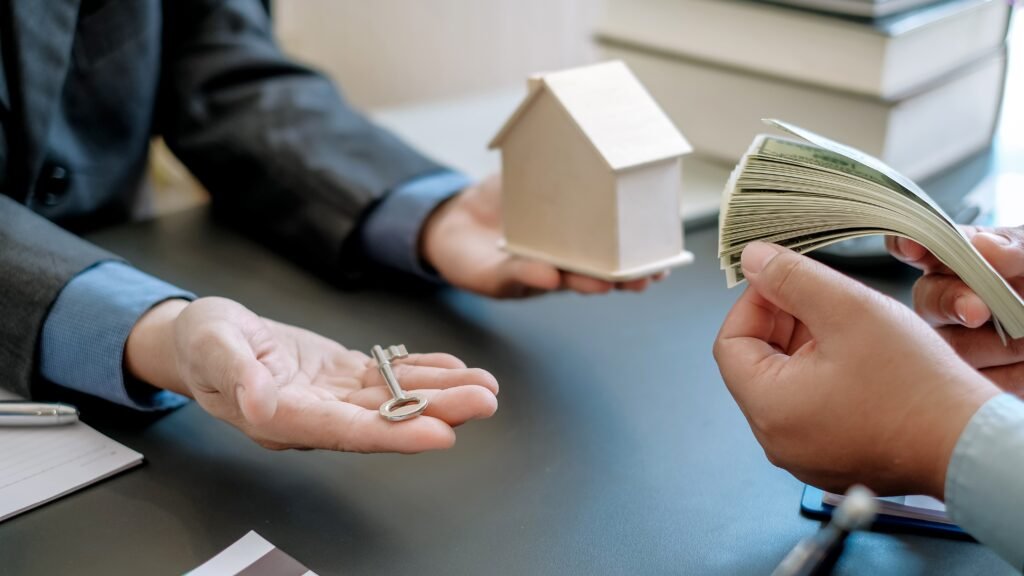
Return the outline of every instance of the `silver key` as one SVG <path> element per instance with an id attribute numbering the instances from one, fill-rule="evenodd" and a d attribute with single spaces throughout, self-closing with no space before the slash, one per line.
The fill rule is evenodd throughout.
<path id="1" fill-rule="evenodd" d="M 389 346 L 386 350 L 376 344 L 371 351 L 372 355 L 376 361 L 381 375 L 385 381 L 392 394 L 393 398 L 383 403 L 379 409 L 381 416 L 390 421 L 403 421 L 417 416 L 424 411 L 428 403 L 426 396 L 418 392 L 405 392 L 400 386 L 397 378 L 392 369 L 391 360 L 406 358 L 408 353 L 404 345 Z"/>

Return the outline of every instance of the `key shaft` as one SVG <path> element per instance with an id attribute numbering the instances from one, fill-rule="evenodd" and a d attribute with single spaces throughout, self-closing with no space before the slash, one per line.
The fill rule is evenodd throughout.
<path id="1" fill-rule="evenodd" d="M 406 395 L 404 391 L 400 386 L 398 380 L 393 371 L 391 364 L 391 358 L 396 356 L 390 353 L 391 349 L 386 353 L 380 345 L 374 345 L 371 351 L 373 356 L 378 364 L 379 370 L 394 398 L 399 399 L 405 399 Z"/>

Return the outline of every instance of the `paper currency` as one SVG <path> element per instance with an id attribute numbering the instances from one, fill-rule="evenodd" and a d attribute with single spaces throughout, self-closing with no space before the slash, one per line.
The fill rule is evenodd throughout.
<path id="1" fill-rule="evenodd" d="M 996 329 L 1015 339 L 1024 337 L 1024 301 L 981 255 L 948 215 L 916 184 L 875 158 L 806 130 L 778 120 L 764 121 L 805 141 L 803 142 L 767 135 L 758 136 L 733 173 L 725 189 L 720 217 L 719 257 L 730 287 L 744 281 L 739 257 L 747 243 L 754 241 L 772 242 L 803 253 L 847 239 L 876 234 L 903 236 L 922 244 L 972 288 L 992 310 Z"/>

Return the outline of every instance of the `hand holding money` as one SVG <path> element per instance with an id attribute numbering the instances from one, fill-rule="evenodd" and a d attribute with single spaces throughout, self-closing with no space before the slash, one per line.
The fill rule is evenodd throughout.
<path id="1" fill-rule="evenodd" d="M 882 494 L 928 494 L 942 499 L 950 454 L 966 423 L 982 404 L 1000 391 L 960 360 L 928 325 L 899 303 L 817 262 L 777 246 L 753 242 L 742 252 L 741 265 L 751 284 L 727 315 L 713 350 L 722 376 L 772 463 L 790 471 L 800 480 L 837 493 L 859 481 Z"/>
<path id="2" fill-rule="evenodd" d="M 991 312 L 978 295 L 921 245 L 909 240 L 890 237 L 886 240 L 888 248 L 895 257 L 926 272 L 914 285 L 914 306 L 917 313 L 934 326 L 963 359 L 1005 390 L 1019 394 L 1024 393 L 1024 346 L 1003 346 L 993 326 L 986 323 L 991 317 Z M 1024 289 L 1024 230 L 1017 228 L 996 228 L 962 227 L 963 231 L 975 247 L 1019 294 Z"/>
<path id="3" fill-rule="evenodd" d="M 766 135 L 757 138 L 734 172 L 725 190 L 720 219 L 719 257 L 730 287 L 744 280 L 739 258 L 745 246 L 754 241 L 774 242 L 802 254 L 843 240 L 876 234 L 889 234 L 911 239 L 926 247 L 935 259 L 957 275 L 986 305 L 991 312 L 994 327 L 1001 340 L 1024 337 L 1024 300 L 978 251 L 956 225 L 920 187 L 880 161 L 856 150 L 790 124 L 773 120 L 768 123 L 806 141 L 802 142 Z"/>

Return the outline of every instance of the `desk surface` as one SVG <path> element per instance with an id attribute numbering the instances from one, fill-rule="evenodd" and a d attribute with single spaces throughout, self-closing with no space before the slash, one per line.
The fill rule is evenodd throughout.
<path id="1" fill-rule="evenodd" d="M 798 514 L 801 484 L 768 463 L 720 379 L 710 351 L 715 331 L 739 291 L 727 291 L 715 257 L 715 229 L 691 232 L 686 239 L 697 260 L 645 294 L 586 298 L 567 294 L 524 302 L 492 302 L 463 293 L 341 292 L 214 224 L 201 209 L 150 222 L 113 229 L 90 237 L 148 271 L 201 293 L 233 297 L 264 315 L 301 325 L 363 350 L 376 343 L 404 342 L 412 351 L 445 350 L 492 371 L 502 383 L 499 412 L 492 420 L 466 425 L 452 451 L 413 456 L 264 451 L 193 404 L 156 420 L 112 416 L 97 408 L 85 411 L 85 421 L 145 455 L 148 464 L 0 525 L 0 572 L 15 574 L 179 574 L 202 563 L 252 528 L 320 574 L 767 574 L 797 540 L 820 526 Z M 1010 574 L 1010 567 L 975 543 L 909 535 L 855 535 L 837 569 L 837 574 Z M 874 282 L 876 286 L 905 298 L 912 278 Z"/>

